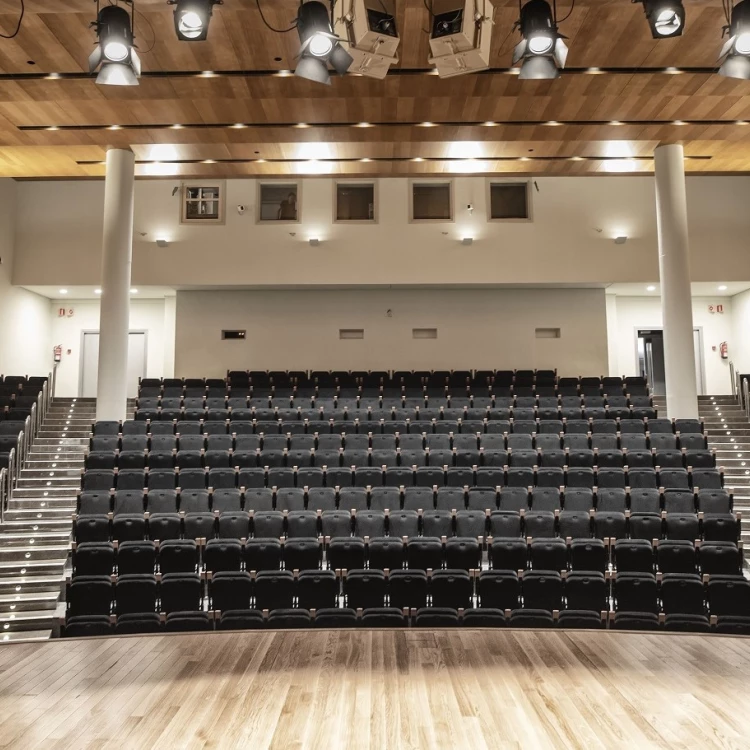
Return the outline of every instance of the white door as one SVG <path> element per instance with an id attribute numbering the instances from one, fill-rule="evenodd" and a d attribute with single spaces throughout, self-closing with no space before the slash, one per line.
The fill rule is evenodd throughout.
<path id="1" fill-rule="evenodd" d="M 81 374 L 80 397 L 85 398 L 96 398 L 98 377 L 99 341 L 99 332 L 84 332 L 81 366 L 82 370 Z M 146 332 L 130 332 L 128 343 L 127 398 L 136 398 L 139 378 L 146 376 Z"/>

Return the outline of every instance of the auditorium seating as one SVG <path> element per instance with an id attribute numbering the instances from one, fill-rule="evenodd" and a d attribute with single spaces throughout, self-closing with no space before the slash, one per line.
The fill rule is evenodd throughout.
<path id="1" fill-rule="evenodd" d="M 750 633 L 750 583 L 743 579 L 739 520 L 699 421 L 658 419 L 642 379 L 558 378 L 554 371 L 477 372 L 455 373 L 229 373 L 227 380 L 142 381 L 135 420 L 94 424 L 74 524 L 75 546 L 65 634 L 246 627 L 465 626 L 658 628 Z M 346 390 L 354 394 L 348 405 L 340 405 Z M 479 406 L 479 388 L 488 393 Z"/>

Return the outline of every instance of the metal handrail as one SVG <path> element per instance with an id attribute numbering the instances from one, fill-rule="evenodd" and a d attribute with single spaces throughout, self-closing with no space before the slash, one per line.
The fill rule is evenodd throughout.
<path id="1" fill-rule="evenodd" d="M 0 524 L 3 523 L 4 517 L 4 511 L 9 495 L 9 491 L 7 486 L 8 480 L 7 470 L 3 467 L 0 471 Z"/>
<path id="2" fill-rule="evenodd" d="M 743 400 L 742 404 L 746 417 L 750 420 L 750 388 L 747 378 L 743 378 L 741 387 Z"/>
<path id="3" fill-rule="evenodd" d="M 735 368 L 734 363 L 730 359 L 729 364 L 730 378 L 732 391 L 732 395 L 739 401 L 738 375 Z"/>

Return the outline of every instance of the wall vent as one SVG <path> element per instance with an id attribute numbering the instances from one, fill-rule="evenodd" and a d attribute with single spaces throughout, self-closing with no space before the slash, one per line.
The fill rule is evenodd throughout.
<path id="1" fill-rule="evenodd" d="M 339 329 L 339 339 L 364 339 L 364 329 Z"/>
<path id="2" fill-rule="evenodd" d="M 413 339 L 438 339 L 438 328 L 414 328 L 412 331 L 412 335 Z"/>
<path id="3" fill-rule="evenodd" d="M 245 340 L 246 336 L 246 330 L 222 330 L 221 335 L 222 340 Z"/>
<path id="4" fill-rule="evenodd" d="M 535 328 L 535 337 L 538 339 L 557 339 L 561 338 L 561 328 Z"/>

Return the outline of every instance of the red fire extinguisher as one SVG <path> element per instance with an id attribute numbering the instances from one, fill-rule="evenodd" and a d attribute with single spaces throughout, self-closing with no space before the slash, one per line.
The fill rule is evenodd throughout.
<path id="1" fill-rule="evenodd" d="M 62 346 L 60 345 L 56 345 L 58 346 L 55 346 L 53 351 L 54 357 L 54 362 L 58 364 L 61 360 L 62 352 Z"/>
<path id="2" fill-rule="evenodd" d="M 722 359 L 727 359 L 728 357 L 728 347 L 727 342 L 722 342 L 720 345 L 720 355 Z"/>

